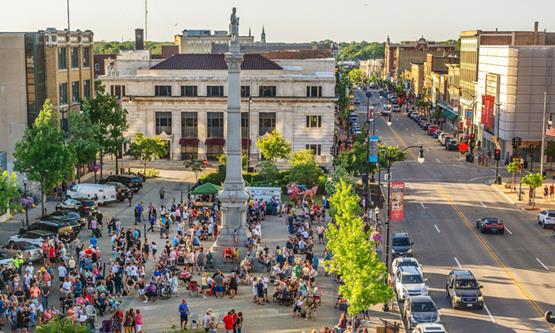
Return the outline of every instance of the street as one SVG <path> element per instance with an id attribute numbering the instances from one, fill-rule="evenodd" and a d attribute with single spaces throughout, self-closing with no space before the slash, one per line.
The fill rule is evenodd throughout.
<path id="1" fill-rule="evenodd" d="M 393 114 L 392 127 L 387 127 L 383 117 L 378 116 L 376 126 L 384 144 L 402 147 L 423 143 L 425 151 L 425 162 L 421 165 L 416 162 L 416 151 L 409 151 L 406 161 L 393 163 L 392 179 L 406 181 L 405 198 L 405 221 L 391 224 L 391 232 L 407 231 L 414 243 L 414 255 L 424 267 L 424 277 L 428 279 L 430 294 L 440 309 L 441 320 L 450 332 L 542 332 L 551 330 L 542 317 L 546 310 L 555 308 L 553 297 L 553 275 L 549 272 L 555 268 L 555 259 L 552 254 L 553 239 L 550 232 L 537 227 L 535 213 L 527 213 L 515 208 L 502 196 L 496 192 L 485 182 L 494 178 L 495 169 L 467 163 L 458 152 L 448 152 L 433 138 L 428 136 L 404 112 Z M 471 270 L 482 285 L 486 305 L 483 311 L 453 310 L 444 290 L 447 274 L 457 267 Z M 482 217 L 500 217 L 505 223 L 506 231 L 504 235 L 480 234 L 475 227 L 475 220 Z M 357 112 L 365 116 L 366 97 L 362 91 L 356 91 L 361 103 Z M 380 103 L 374 94 L 370 103 Z"/>

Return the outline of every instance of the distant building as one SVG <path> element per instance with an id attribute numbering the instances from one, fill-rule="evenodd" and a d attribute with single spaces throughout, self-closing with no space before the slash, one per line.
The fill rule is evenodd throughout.
<path id="1" fill-rule="evenodd" d="M 178 54 L 165 60 L 151 60 L 146 53 L 134 55 L 130 53 L 121 55 L 110 63 L 106 76 L 100 78 L 110 91 L 122 98 L 123 106 L 128 112 L 129 129 L 126 135 L 130 138 L 139 131 L 148 136 L 158 136 L 167 142 L 169 155 L 166 157 L 173 160 L 200 159 L 214 160 L 225 151 L 225 124 L 227 68 L 223 54 Z M 260 54 L 245 54 L 241 75 L 243 153 L 249 154 L 252 161 L 260 160 L 259 152 L 255 144 L 258 138 L 275 129 L 291 142 L 293 150 L 312 149 L 319 163 L 331 164 L 330 150 L 333 145 L 335 98 L 335 61 L 331 51 L 305 50 L 295 52 L 271 52 Z"/>
<path id="2" fill-rule="evenodd" d="M 411 91 L 415 97 L 419 97 L 423 96 L 424 92 L 424 62 L 416 62 L 411 64 L 411 72 L 410 70 L 411 85 L 410 83 Z"/>
<path id="3" fill-rule="evenodd" d="M 228 31 L 224 31 L 198 30 L 184 29 L 181 35 L 174 35 L 174 43 L 179 46 L 179 53 L 184 53 L 203 54 L 212 53 L 212 49 L 214 45 L 227 45 L 229 42 L 229 38 Z M 239 36 L 240 44 L 254 44 L 254 36 Z M 265 32 L 264 37 L 265 39 Z"/>
<path id="4" fill-rule="evenodd" d="M 380 77 L 383 70 L 384 60 L 382 59 L 369 59 L 367 60 L 363 60 L 359 61 L 359 67 L 363 76 L 370 78 L 374 75 Z"/>
<path id="5" fill-rule="evenodd" d="M 400 78 L 404 71 L 411 71 L 411 64 L 426 61 L 427 54 L 431 54 L 435 56 L 443 56 L 454 53 L 456 45 L 449 43 L 440 43 L 429 41 L 422 37 L 416 41 L 403 41 L 399 43 L 391 43 L 388 37 L 385 47 L 384 63 L 383 78 L 386 79 L 390 78 L 396 80 Z"/>
<path id="6" fill-rule="evenodd" d="M 0 141 L 0 151 L 7 152 L 8 167 L 10 168 L 16 141 L 20 140 L 26 127 L 32 126 L 46 99 L 50 100 L 56 110 L 63 110 L 93 96 L 94 85 L 93 58 L 92 46 L 93 42 L 93 33 L 89 31 L 62 31 L 50 28 L 44 31 L 32 32 L 0 33 L 0 116 L 0 133 L 5 133 Z"/>

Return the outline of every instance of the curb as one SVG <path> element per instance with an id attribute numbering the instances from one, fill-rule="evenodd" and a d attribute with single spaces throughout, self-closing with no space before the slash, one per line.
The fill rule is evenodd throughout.
<path id="1" fill-rule="evenodd" d="M 513 206 L 519 210 L 524 213 L 527 213 L 534 216 L 534 212 L 543 210 L 543 208 L 539 206 L 536 206 L 536 209 L 532 211 L 533 210 L 528 210 L 523 207 L 519 207 L 518 202 L 516 202 L 504 193 L 498 189 L 493 185 L 493 183 L 495 179 L 491 179 L 484 182 L 484 183 L 488 185 L 497 193 L 509 201 Z"/>

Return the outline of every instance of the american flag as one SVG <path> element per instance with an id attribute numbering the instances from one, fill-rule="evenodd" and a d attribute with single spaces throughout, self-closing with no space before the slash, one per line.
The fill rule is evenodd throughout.
<path id="1" fill-rule="evenodd" d="M 555 126 L 551 125 L 547 125 L 547 128 L 545 134 L 548 136 L 555 137 Z"/>

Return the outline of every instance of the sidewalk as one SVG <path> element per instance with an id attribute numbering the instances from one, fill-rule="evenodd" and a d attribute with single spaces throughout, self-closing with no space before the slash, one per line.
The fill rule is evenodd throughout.
<path id="1" fill-rule="evenodd" d="M 502 185 L 492 183 L 491 185 L 493 189 L 511 202 L 516 207 L 522 210 L 529 211 L 539 211 L 545 209 L 555 209 L 555 199 L 544 199 L 543 194 L 543 186 L 536 189 L 535 207 L 533 210 L 531 205 L 528 204 L 529 198 L 529 187 L 523 184 L 522 187 L 522 199 L 520 202 L 518 197 L 519 185 L 518 180 L 515 184 L 516 191 L 511 189 L 512 179 L 513 178 L 505 177 Z M 550 185 L 553 181 L 544 184 Z"/>

